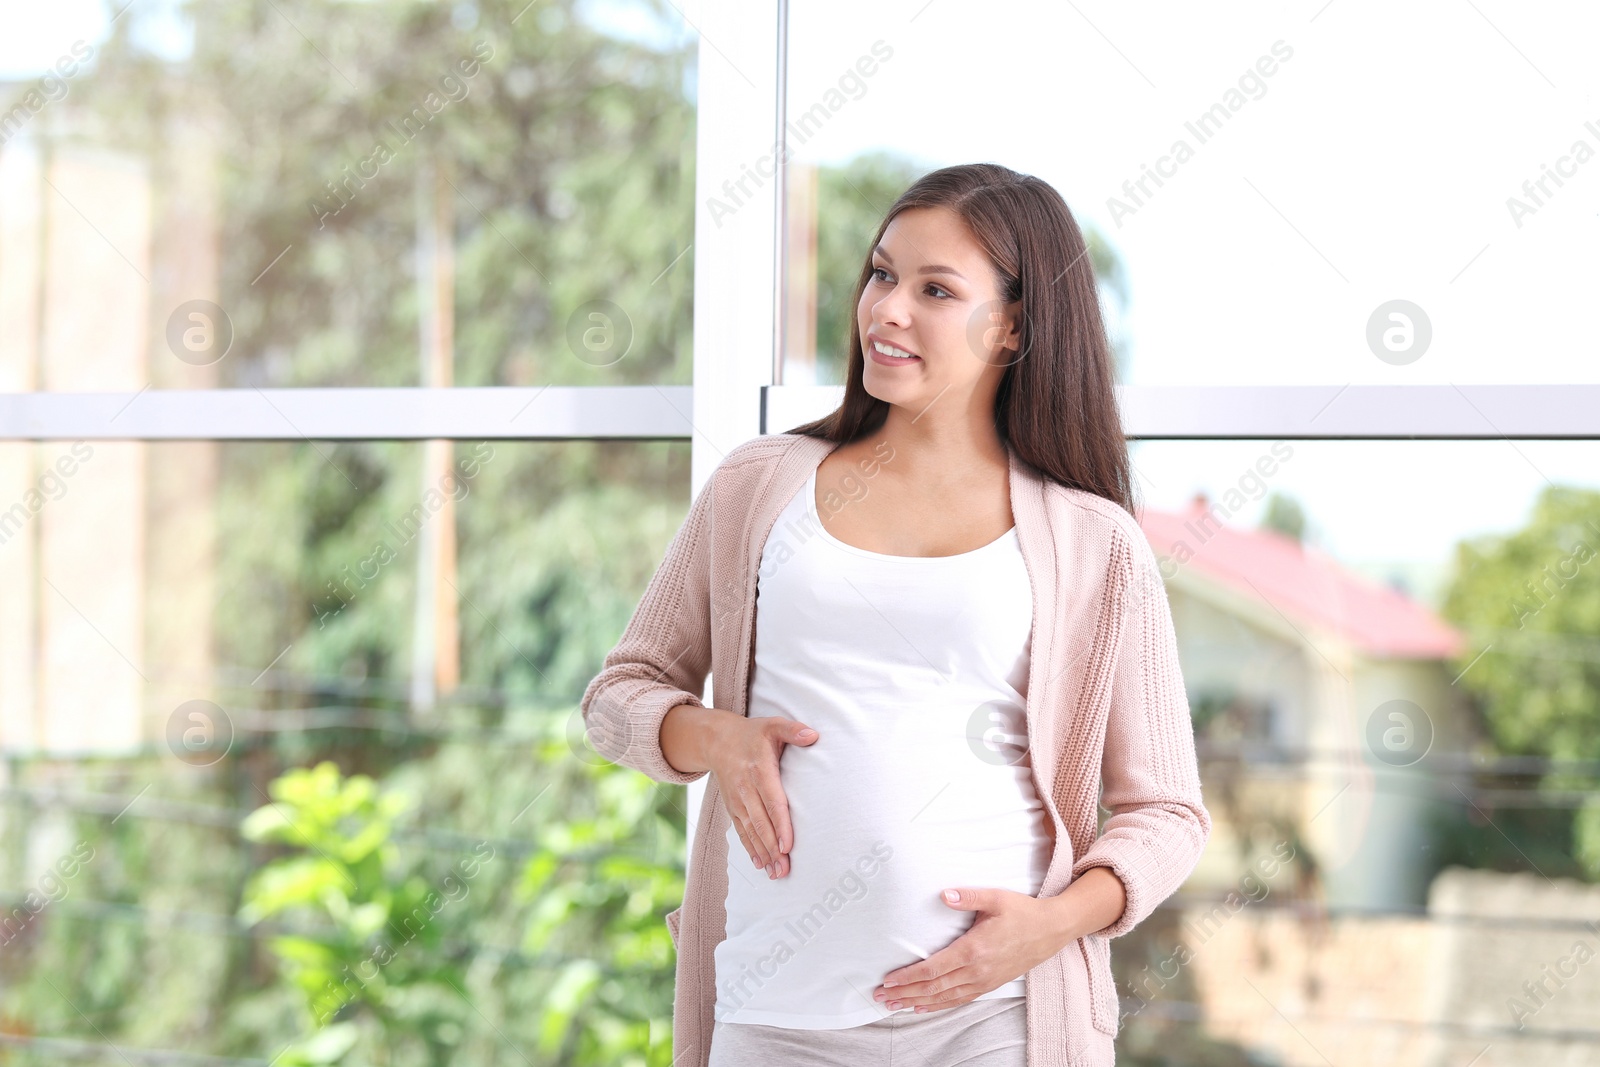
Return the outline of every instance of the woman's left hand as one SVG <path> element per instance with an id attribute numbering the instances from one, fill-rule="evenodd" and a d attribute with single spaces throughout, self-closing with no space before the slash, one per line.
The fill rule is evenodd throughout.
<path id="1" fill-rule="evenodd" d="M 921 1013 L 962 1005 L 1020 976 L 1061 950 L 1066 944 L 1056 909 L 1038 898 L 1006 889 L 961 887 L 958 901 L 951 902 L 948 889 L 939 897 L 950 909 L 979 912 L 970 929 L 944 948 L 925 959 L 888 973 L 883 984 L 873 992 L 876 1000 L 891 1011 L 908 1006 Z"/>

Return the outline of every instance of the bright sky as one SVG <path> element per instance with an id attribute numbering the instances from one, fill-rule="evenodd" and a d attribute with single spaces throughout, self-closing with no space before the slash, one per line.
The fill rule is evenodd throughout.
<path id="1" fill-rule="evenodd" d="M 1126 263 L 1132 292 L 1127 324 L 1133 383 L 1600 383 L 1594 309 L 1600 278 L 1600 68 L 1590 53 L 1600 34 L 1600 6 L 1572 1 L 1533 6 L 1490 0 L 1385 4 L 1364 0 L 1215 5 L 936 0 L 807 0 L 791 5 L 790 113 L 810 107 L 880 39 L 894 54 L 795 156 L 806 162 L 840 163 L 868 150 L 894 150 L 930 166 L 992 160 L 1052 181 L 1080 219 L 1108 236 Z M 1458 537 L 1517 526 L 1546 480 L 1600 487 L 1600 442 L 1395 443 L 1299 442 L 1272 486 L 1300 497 L 1326 547 L 1350 561 L 1438 564 Z M 25 77 L 46 68 L 78 39 L 99 43 L 113 9 L 105 0 L 54 0 L 10 10 L 0 44 L 0 77 Z M 1218 497 L 1263 452 L 1266 442 L 1136 445 L 1135 458 L 1149 504 L 1176 508 L 1201 488 Z M 1396 298 L 1417 303 L 1432 322 L 1432 347 L 1416 362 L 1398 366 L 1379 360 L 1366 345 L 1366 323 L 1377 305 Z M 135 0 L 141 40 L 175 58 L 189 46 L 175 0 Z M 647 41 L 661 35 L 624 0 L 586 4 L 591 22 Z M 1187 126 L 1236 88 L 1243 103 L 1204 141 Z M 1149 167 L 1169 172 L 1135 199 L 1122 189 Z M 1506 201 L 1515 195 L 1532 208 L 1515 220 Z M 1162 164 L 1181 138 L 1193 155 Z M 1545 179 L 1537 203 L 1522 187 Z M 1133 210 L 1118 219 L 1112 197 Z"/>
<path id="2" fill-rule="evenodd" d="M 1491 0 L 1383 4 L 1358 0 L 1214 4 L 913 0 L 873 3 L 808 0 L 790 11 L 790 114 L 810 108 L 879 39 L 894 53 L 794 156 L 806 162 L 839 163 L 871 148 L 902 152 L 930 167 L 989 160 L 1050 180 L 1080 219 L 1110 237 L 1130 277 L 1130 381 L 1137 384 L 1600 383 L 1594 295 L 1600 292 L 1600 69 L 1591 52 L 1600 35 L 1600 7 L 1570 1 L 1532 7 Z M 1300 497 L 1327 546 L 1344 559 L 1441 562 L 1458 536 L 1518 526 L 1546 480 L 1600 486 L 1600 442 L 1298 442 L 1272 486 Z M 1178 507 L 1200 488 L 1217 498 L 1264 450 L 1267 442 L 1136 444 L 1143 496 L 1153 506 Z M 1366 344 L 1366 323 L 1377 305 L 1398 297 L 1418 304 L 1433 323 L 1431 348 L 1408 366 L 1381 362 Z M 1518 227 L 1505 202 L 1558 163 L 1570 173 Z M 1137 202 L 1122 191 L 1183 139 L 1193 152 Z M 1235 111 L 1204 141 L 1186 128 L 1250 74 Z M 1580 138 L 1595 157 L 1560 163 Z M 1118 218 L 1111 197 L 1134 209 Z"/>
<path id="3" fill-rule="evenodd" d="M 113 17 L 125 15 L 132 9 L 128 0 L 58 0 L 24 5 L 17 0 L 12 0 L 5 11 L 6 32 L 0 36 L 0 79 L 21 79 L 36 76 L 53 66 L 59 58 L 71 55 L 72 44 L 80 40 L 96 48 L 106 39 Z M 179 13 L 179 0 L 131 0 L 136 9 L 135 38 L 144 47 L 167 58 L 176 59 L 187 55 L 193 43 L 188 23 Z"/>

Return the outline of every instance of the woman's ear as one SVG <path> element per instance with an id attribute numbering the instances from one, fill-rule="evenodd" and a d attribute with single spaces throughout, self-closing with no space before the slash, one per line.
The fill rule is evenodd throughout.
<path id="1" fill-rule="evenodd" d="M 985 363 L 1006 365 L 1016 360 L 1021 350 L 1022 301 L 1003 304 L 996 298 L 978 304 L 969 320 L 967 331 L 969 347 L 974 355 Z"/>
<path id="2" fill-rule="evenodd" d="M 1013 353 L 1020 353 L 1021 349 L 1022 313 L 1022 303 L 1019 299 L 1005 306 L 1004 317 L 1007 324 L 1007 329 L 1001 344 Z"/>

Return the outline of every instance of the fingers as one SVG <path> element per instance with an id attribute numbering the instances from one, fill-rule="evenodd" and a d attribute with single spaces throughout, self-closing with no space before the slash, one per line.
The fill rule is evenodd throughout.
<path id="1" fill-rule="evenodd" d="M 762 795 L 777 835 L 778 852 L 787 853 L 793 848 L 793 829 L 786 792 L 783 790 L 776 760 L 781 760 L 784 744 L 780 737 L 780 743 L 774 746 L 775 762 L 770 791 L 764 790 Z M 791 744 L 808 745 L 817 738 L 815 732 L 799 724 L 790 723 L 788 729 Z"/>
<path id="2" fill-rule="evenodd" d="M 752 785 L 742 781 L 739 786 L 739 796 L 745 810 L 746 828 L 758 849 L 752 853 L 757 867 L 765 867 L 772 863 L 779 853 L 776 832 L 767 811 L 764 796 L 767 785 L 759 780 Z"/>
<path id="3" fill-rule="evenodd" d="M 766 869 L 770 877 L 782 877 L 789 872 L 788 852 L 793 846 L 793 829 L 789 804 L 781 781 L 780 760 L 785 745 L 791 743 L 807 744 L 816 738 L 814 730 L 800 738 L 801 725 L 787 720 L 767 720 L 756 725 L 760 734 L 750 738 L 760 748 L 759 752 L 747 755 L 746 738 L 742 734 L 736 750 L 723 753 L 727 763 L 717 768 L 722 795 L 731 820 L 754 866 Z"/>
<path id="4" fill-rule="evenodd" d="M 751 800 L 751 787 L 740 786 L 738 798 L 728 805 L 731 820 L 754 865 L 765 869 L 770 878 L 784 877 L 789 871 L 788 849 L 792 841 L 792 831 L 789 827 L 788 808 L 778 777 L 774 774 L 755 789 L 755 799 Z M 773 803 L 782 820 L 781 829 L 773 821 Z M 776 802 L 768 795 L 771 790 L 777 790 Z"/>
<path id="5" fill-rule="evenodd" d="M 785 854 L 779 853 L 775 859 L 763 865 L 759 863 L 759 846 L 752 846 L 742 826 L 736 819 L 734 823 L 735 829 L 747 851 L 752 857 L 752 862 L 763 867 L 769 878 L 778 878 L 786 876 L 790 868 L 789 857 Z"/>
<path id="6" fill-rule="evenodd" d="M 752 844 L 743 827 L 742 820 L 738 817 L 733 817 L 732 822 L 742 844 L 754 862 L 758 854 L 756 849 Z"/>
<path id="7" fill-rule="evenodd" d="M 789 807 L 778 768 L 775 763 L 767 774 L 762 774 L 760 796 L 768 822 L 772 830 L 771 846 L 774 860 L 780 855 L 787 853 L 792 846 L 792 829 L 789 816 Z"/>
<path id="8" fill-rule="evenodd" d="M 976 998 L 987 990 L 978 972 L 969 967 L 961 967 L 936 978 L 918 982 L 878 989 L 874 995 L 876 1001 L 890 1010 L 921 1007 L 925 1010 L 946 1009 Z"/>

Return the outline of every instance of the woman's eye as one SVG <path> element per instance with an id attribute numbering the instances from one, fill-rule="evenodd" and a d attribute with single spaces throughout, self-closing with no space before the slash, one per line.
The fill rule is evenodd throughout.
<path id="1" fill-rule="evenodd" d="M 872 270 L 872 277 L 877 280 L 883 281 L 887 281 L 887 268 L 875 267 Z M 935 291 L 950 299 L 953 295 L 939 286 L 930 283 L 926 288 Z M 879 277 L 881 275 L 886 277 Z"/>

